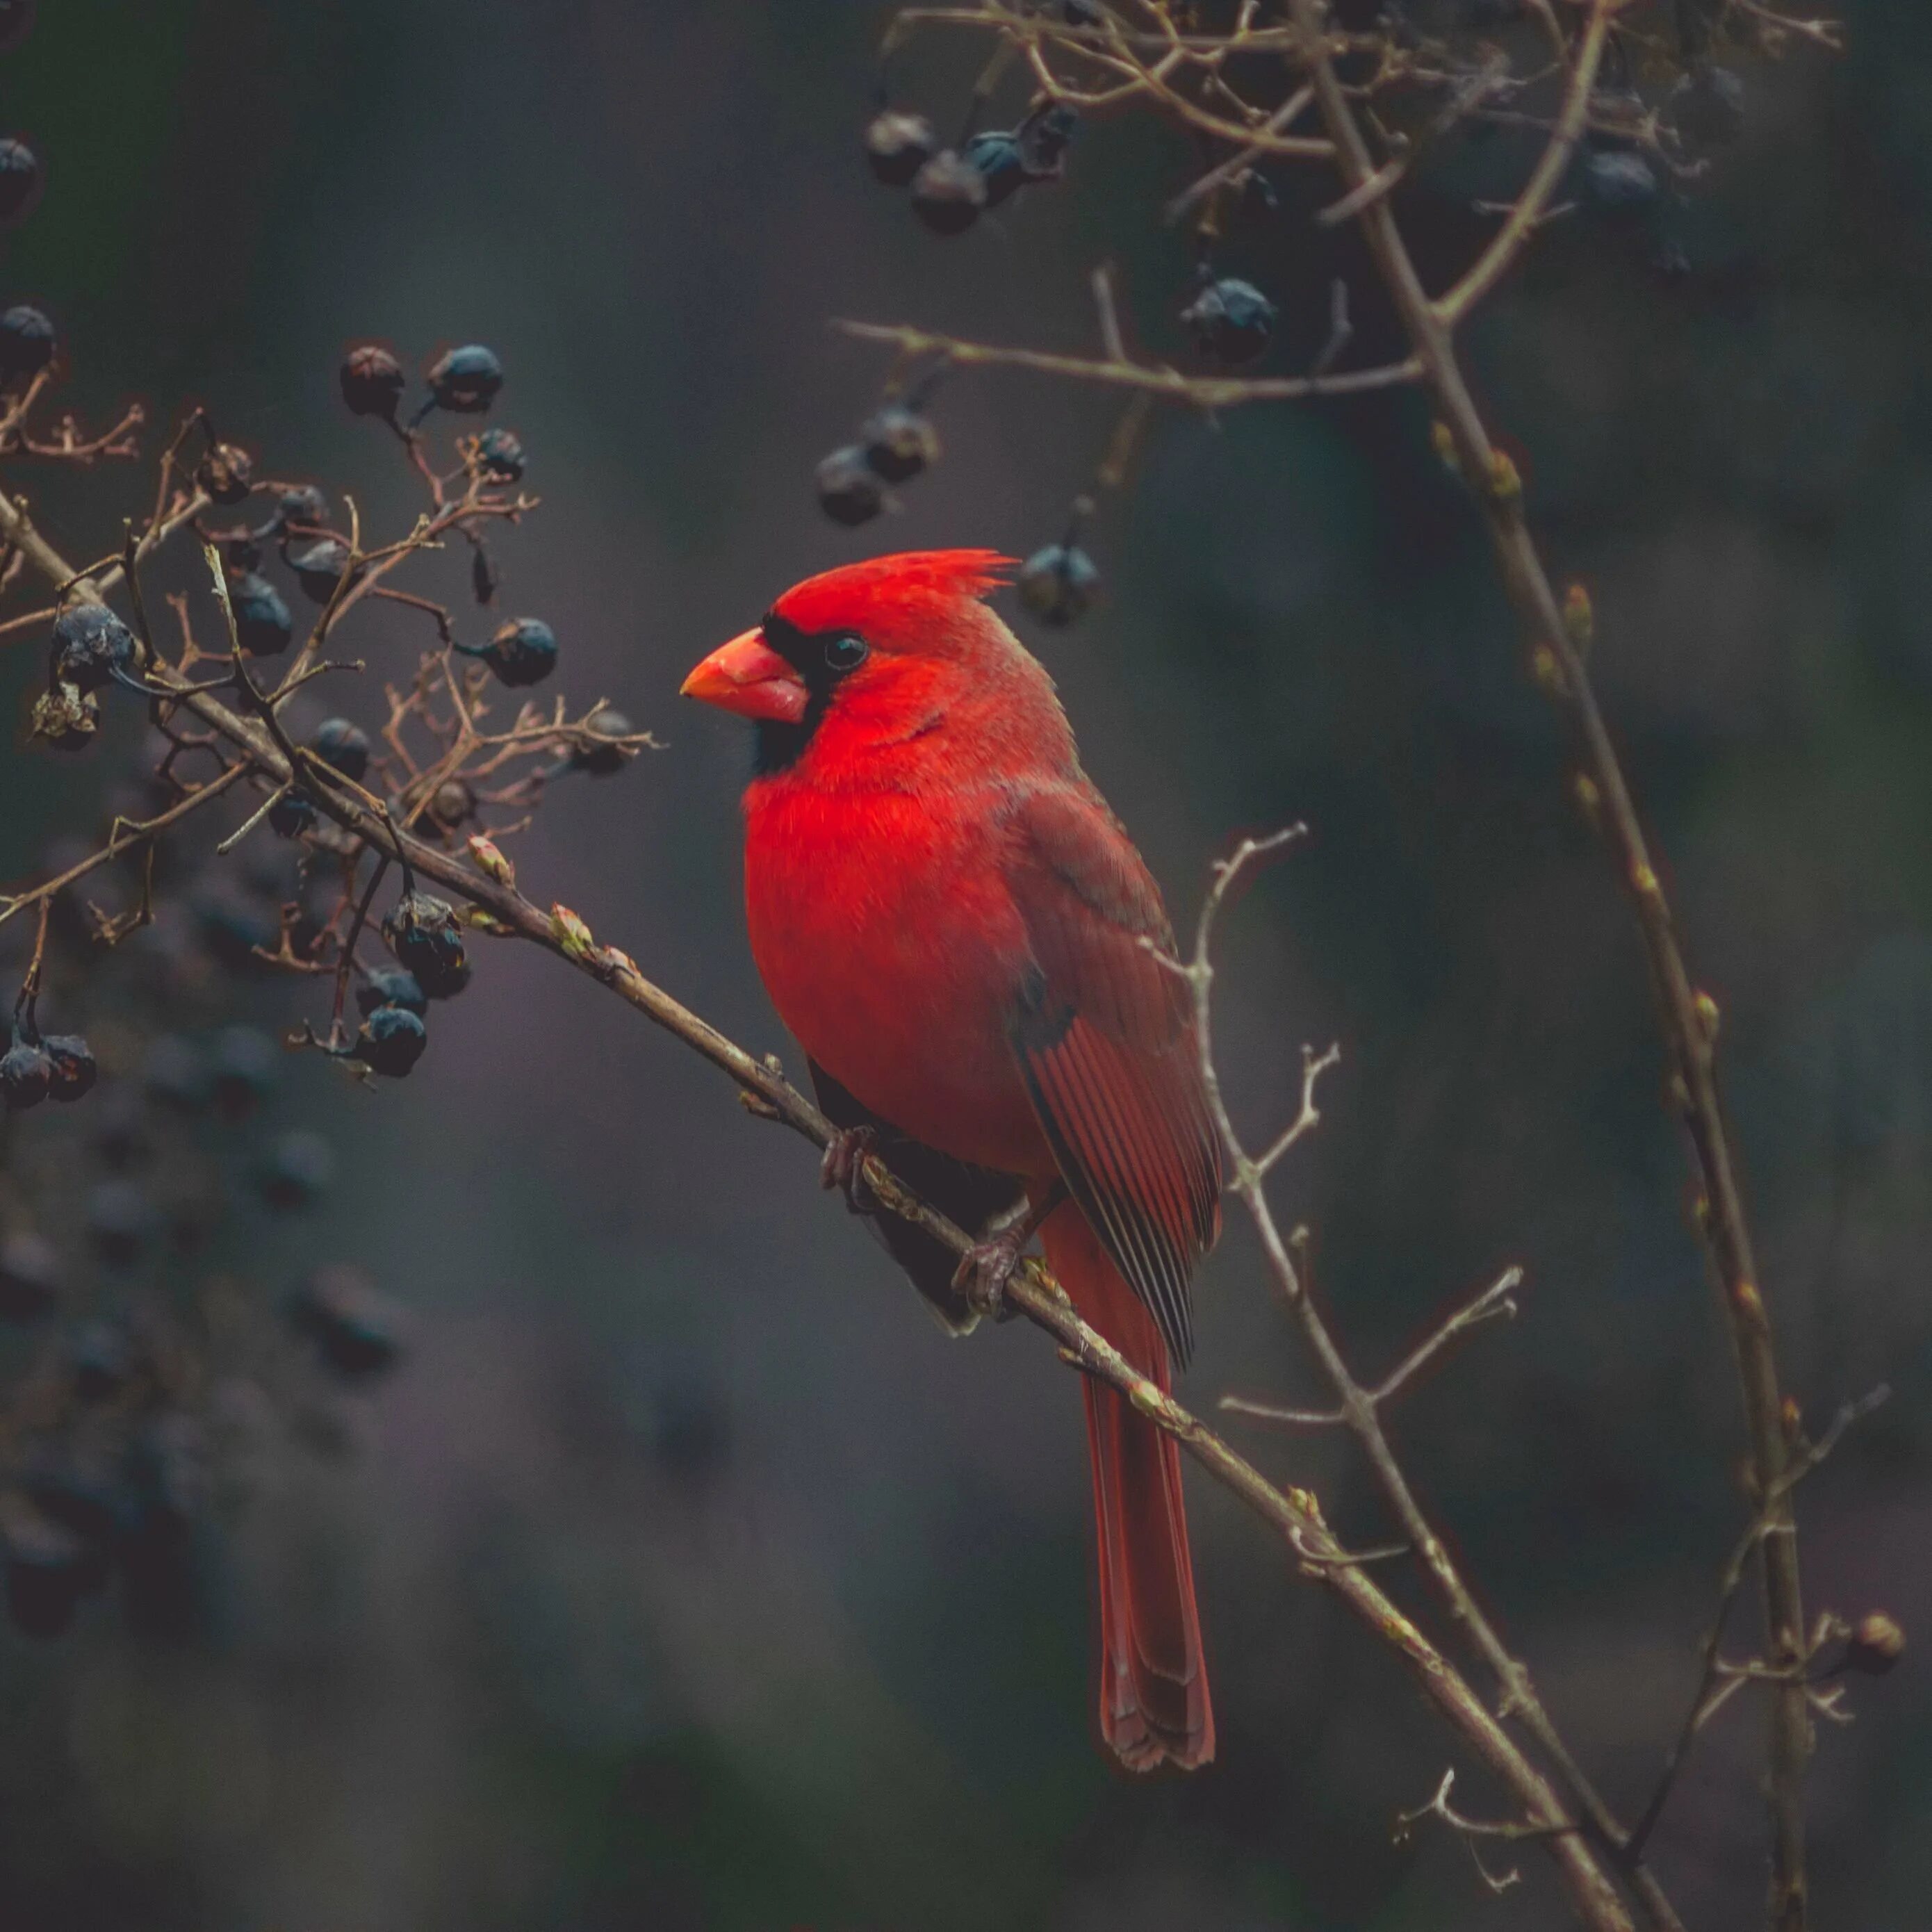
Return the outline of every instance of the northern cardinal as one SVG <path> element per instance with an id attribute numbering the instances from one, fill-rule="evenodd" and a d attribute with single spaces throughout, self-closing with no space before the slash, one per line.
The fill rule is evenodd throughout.
<path id="1" fill-rule="evenodd" d="M 1037 1222 L 1048 1260 L 1082 1316 L 1162 1388 L 1192 1351 L 1190 1276 L 1219 1232 L 1221 1150 L 1206 1106 L 1186 988 L 1145 943 L 1171 952 L 1173 938 L 1157 889 L 1136 848 L 1079 764 L 1072 733 L 1047 674 L 983 602 L 1011 561 L 987 550 L 886 556 L 815 576 L 782 596 L 759 626 L 715 650 L 691 673 L 682 692 L 757 722 L 755 774 L 745 795 L 747 914 L 754 960 L 780 1016 L 806 1050 L 823 1111 L 842 1131 L 826 1156 L 826 1180 L 852 1186 L 866 1148 L 981 1240 L 963 1268 L 942 1245 L 892 1216 L 874 1226 L 948 1325 L 962 1329 L 992 1304 Z M 1084 1382 L 1098 1537 L 1102 1736 L 1130 1768 L 1203 1765 L 1215 1747 L 1175 1444 L 1112 1388 Z"/>

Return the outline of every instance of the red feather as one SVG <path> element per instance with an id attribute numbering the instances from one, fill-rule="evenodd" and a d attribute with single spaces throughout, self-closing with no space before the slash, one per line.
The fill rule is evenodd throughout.
<path id="1" fill-rule="evenodd" d="M 844 1106 L 918 1147 L 932 1184 L 961 1202 L 999 1198 L 983 1173 L 1014 1177 L 1035 1196 L 1058 1178 L 1072 1196 L 1044 1230 L 1048 1258 L 1083 1317 L 1161 1386 L 1191 1347 L 1189 1277 L 1218 1232 L 1221 1156 L 1207 1112 L 1185 988 L 1148 949 L 1173 945 L 1157 890 L 1134 846 L 1083 772 L 1049 678 L 981 599 L 1009 562 L 992 551 L 958 550 L 881 558 L 814 577 L 779 598 L 766 623 L 760 676 L 790 662 L 813 698 L 784 758 L 747 790 L 746 896 L 752 950 L 775 1005 Z M 1103 1736 L 1135 1768 L 1205 1762 L 1214 1748 L 1175 1444 L 1107 1388 L 1090 1381 L 1086 1393 L 1098 1532 Z M 932 1257 L 902 1242 L 895 1250 L 930 1294 Z M 870 647 L 848 670 L 850 637 Z M 836 675 L 822 640 L 841 640 Z"/>

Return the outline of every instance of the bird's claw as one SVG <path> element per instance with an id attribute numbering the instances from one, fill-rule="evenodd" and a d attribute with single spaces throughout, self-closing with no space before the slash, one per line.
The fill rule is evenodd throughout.
<path id="1" fill-rule="evenodd" d="M 863 1174 L 866 1160 L 876 1150 L 878 1138 L 877 1130 L 866 1124 L 838 1130 L 826 1146 L 821 1162 L 820 1186 L 827 1191 L 836 1189 L 843 1192 L 850 1213 L 874 1216 L 880 1210 Z"/>
<path id="2" fill-rule="evenodd" d="M 1004 1306 L 1005 1291 L 1019 1264 L 1024 1243 L 1008 1232 L 974 1244 L 962 1257 L 952 1276 L 952 1287 L 964 1296 L 970 1310 L 982 1318 L 1004 1320 L 1010 1312 Z"/>

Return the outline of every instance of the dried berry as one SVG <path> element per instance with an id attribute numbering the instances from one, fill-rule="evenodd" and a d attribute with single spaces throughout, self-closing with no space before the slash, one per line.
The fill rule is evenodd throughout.
<path id="1" fill-rule="evenodd" d="M 313 528 L 326 526 L 329 517 L 326 499 L 320 488 L 314 484 L 301 484 L 286 487 L 278 494 L 274 521 L 284 530 L 292 526 Z"/>
<path id="2" fill-rule="evenodd" d="M 476 440 L 477 463 L 484 475 L 500 482 L 514 483 L 521 480 L 525 471 L 526 462 L 524 448 L 514 433 L 506 428 L 493 427 L 484 431 Z"/>
<path id="3" fill-rule="evenodd" d="M 472 590 L 476 601 L 481 606 L 493 602 L 500 581 L 488 548 L 480 538 L 472 538 L 471 570 Z"/>
<path id="4" fill-rule="evenodd" d="M 1040 621 L 1058 628 L 1070 626 L 1085 614 L 1096 596 L 1100 583 L 1100 572 L 1089 555 L 1076 543 L 1048 544 L 1035 553 L 1023 564 L 1016 584 L 1024 606 Z"/>
<path id="5" fill-rule="evenodd" d="M 414 976 L 426 996 L 434 999 L 447 998 L 461 991 L 471 975 L 460 924 L 449 902 L 434 895 L 418 891 L 405 895 L 384 920 L 382 931 L 399 964 Z"/>
<path id="6" fill-rule="evenodd" d="M 272 1096 L 278 1082 L 281 1054 L 273 1038 L 258 1028 L 236 1024 L 224 1028 L 216 1040 L 212 1056 L 214 1099 L 224 1116 L 234 1121 L 254 1114 Z"/>
<path id="7" fill-rule="evenodd" d="M 156 1216 L 152 1202 L 138 1184 L 122 1179 L 103 1180 L 90 1191 L 86 1204 L 86 1220 L 88 1234 L 100 1258 L 112 1267 L 130 1267 L 140 1259 L 154 1231 Z"/>
<path id="8" fill-rule="evenodd" d="M 62 1276 L 58 1255 L 51 1243 L 39 1234 L 23 1232 L 9 1235 L 0 1246 L 0 1319 L 20 1323 L 40 1320 L 52 1312 L 58 1300 Z"/>
<path id="9" fill-rule="evenodd" d="M 310 747 L 322 760 L 353 782 L 359 783 L 367 773 L 371 754 L 371 742 L 365 733 L 351 722 L 338 717 L 326 720 L 318 728 L 310 740 Z"/>
<path id="10" fill-rule="evenodd" d="M 569 761 L 572 767 L 596 776 L 611 776 L 621 770 L 635 754 L 634 748 L 618 742 L 632 734 L 634 728 L 627 718 L 614 709 L 605 707 L 586 720 L 584 728 L 592 742 L 574 747 Z"/>
<path id="11" fill-rule="evenodd" d="M 881 110 L 868 124 L 863 139 L 866 161 L 875 178 L 885 185 L 906 187 L 935 152 L 938 143 L 932 124 L 921 115 L 887 109 Z"/>
<path id="12" fill-rule="evenodd" d="M 77 1101 L 93 1089 L 98 1078 L 98 1068 L 94 1056 L 85 1037 L 77 1035 L 47 1035 L 40 1044 L 52 1065 L 52 1072 L 47 1097 L 56 1102 L 64 1103 Z"/>
<path id="13" fill-rule="evenodd" d="M 44 183 L 39 158 L 26 142 L 15 137 L 0 139 L 0 228 L 11 227 L 25 219 L 36 204 Z"/>
<path id="14" fill-rule="evenodd" d="M 420 1017 L 427 1013 L 427 998 L 413 974 L 400 967 L 379 967 L 369 970 L 364 980 L 357 988 L 356 997 L 359 1011 L 367 1017 L 383 1006 L 394 1006 Z"/>
<path id="15" fill-rule="evenodd" d="M 866 463 L 877 476 L 891 483 L 909 482 L 938 461 L 941 451 L 938 434 L 930 421 L 920 412 L 899 404 L 888 404 L 875 412 L 859 432 Z"/>
<path id="16" fill-rule="evenodd" d="M 316 603 L 326 604 L 335 592 L 338 583 L 350 569 L 351 557 L 348 546 L 338 537 L 325 537 L 285 557 L 304 593 Z"/>
<path id="17" fill-rule="evenodd" d="M 385 1004 L 374 1008 L 360 1030 L 352 1054 L 380 1076 L 398 1078 L 407 1076 L 428 1046 L 425 1022 L 419 1015 L 400 1006 Z"/>
<path id="18" fill-rule="evenodd" d="M 1888 1673 L 1899 1661 L 1907 1645 L 1905 1634 L 1898 1622 L 1886 1612 L 1874 1612 L 1864 1616 L 1850 1634 L 1845 1660 L 1846 1668 L 1864 1674 L 1878 1676 Z"/>
<path id="19" fill-rule="evenodd" d="M 216 504 L 232 506 L 243 502 L 252 490 L 252 460 L 246 452 L 233 445 L 218 444 L 205 454 L 194 473 L 196 486 Z"/>
<path id="20" fill-rule="evenodd" d="M 286 604 L 273 586 L 261 576 L 249 572 L 232 579 L 228 586 L 238 644 L 243 652 L 254 658 L 279 655 L 287 648 L 292 638 L 292 619 Z"/>
<path id="21" fill-rule="evenodd" d="M 291 1298 L 287 1314 L 292 1327 L 314 1345 L 327 1366 L 347 1379 L 359 1379 L 392 1368 L 401 1352 L 404 1324 L 400 1310 L 380 1294 L 364 1271 L 352 1265 L 335 1264 L 316 1269 Z"/>
<path id="22" fill-rule="evenodd" d="M 0 1058 L 0 1098 L 9 1113 L 36 1106 L 48 1096 L 55 1075 L 52 1060 L 38 1043 L 23 1040 L 16 1028 L 10 1049 Z"/>
<path id="23" fill-rule="evenodd" d="M 13 380 L 34 375 L 51 362 L 56 350 L 57 337 L 52 322 L 39 308 L 19 304 L 0 314 L 0 380 Z"/>
<path id="24" fill-rule="evenodd" d="M 541 620 L 526 617 L 511 620 L 501 626 L 488 644 L 477 646 L 454 646 L 458 652 L 476 658 L 483 662 L 501 682 L 514 688 L 540 683 L 555 668 L 558 656 L 558 645 L 551 627 Z"/>
<path id="25" fill-rule="evenodd" d="M 1203 353 L 1232 365 L 1253 362 L 1265 352 L 1272 340 L 1278 314 L 1275 304 L 1252 284 L 1236 278 L 1224 278 L 1207 283 L 1180 316 Z"/>
<path id="26" fill-rule="evenodd" d="M 344 400 L 352 413 L 375 416 L 393 421 L 406 386 L 406 377 L 399 362 L 388 350 L 377 344 L 364 344 L 350 350 L 340 368 L 340 383 Z"/>
<path id="27" fill-rule="evenodd" d="M 134 679 L 140 656 L 136 640 L 129 627 L 106 605 L 92 602 L 71 604 L 57 616 L 53 626 L 50 688 L 67 684 L 82 694 L 92 694 L 116 679 Z"/>
<path id="28" fill-rule="evenodd" d="M 1077 111 L 1063 103 L 1051 103 L 1028 116 L 1016 131 L 1028 182 L 1035 184 L 1058 178 L 1064 171 L 1064 156 L 1078 123 Z"/>
<path id="29" fill-rule="evenodd" d="M 316 808 L 310 799 L 298 790 L 286 791 L 270 806 L 267 820 L 274 833 L 284 838 L 293 838 L 314 828 L 317 820 Z"/>
<path id="30" fill-rule="evenodd" d="M 864 449 L 854 445 L 836 451 L 819 463 L 814 476 L 818 504 L 830 518 L 844 526 L 854 527 L 874 519 L 884 510 L 890 500 L 880 476 L 869 464 Z"/>
<path id="31" fill-rule="evenodd" d="M 987 202 L 987 182 L 979 168 L 954 150 L 944 150 L 922 165 L 910 184 L 912 206 L 919 219 L 932 232 L 947 237 L 962 233 L 974 224 Z"/>
<path id="32" fill-rule="evenodd" d="M 450 350 L 431 366 L 427 378 L 434 405 L 449 412 L 470 414 L 486 412 L 503 385 L 503 371 L 497 356 L 485 346 L 472 344 Z"/>
<path id="33" fill-rule="evenodd" d="M 477 802 L 475 794 L 466 782 L 458 777 L 444 781 L 431 796 L 428 814 L 442 830 L 453 831 L 466 821 L 476 811 Z"/>
<path id="34" fill-rule="evenodd" d="M 30 716 L 30 734 L 56 751 L 73 752 L 83 750 L 91 745 L 98 729 L 99 705 L 93 694 L 62 682 L 36 699 Z"/>
<path id="35" fill-rule="evenodd" d="M 332 1148 L 320 1136 L 304 1130 L 292 1130 L 278 1136 L 265 1154 L 256 1171 L 256 1184 L 266 1204 L 277 1211 L 292 1211 L 310 1207 L 332 1184 L 336 1164 Z"/>

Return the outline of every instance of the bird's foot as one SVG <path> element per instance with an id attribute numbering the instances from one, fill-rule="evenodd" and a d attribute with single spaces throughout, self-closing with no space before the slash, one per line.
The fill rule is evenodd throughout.
<path id="1" fill-rule="evenodd" d="M 865 1161 L 876 1149 L 879 1137 L 876 1129 L 867 1124 L 836 1131 L 825 1148 L 820 1168 L 820 1186 L 826 1191 L 837 1189 L 843 1192 L 849 1212 L 875 1216 L 880 1210 L 864 1176 Z"/>
<path id="2" fill-rule="evenodd" d="M 1005 1292 L 1034 1231 L 1032 1225 L 1023 1225 L 977 1243 L 964 1253 L 952 1276 L 952 1286 L 963 1295 L 974 1312 L 983 1318 L 1004 1321 L 1011 1312 L 1005 1306 Z"/>

